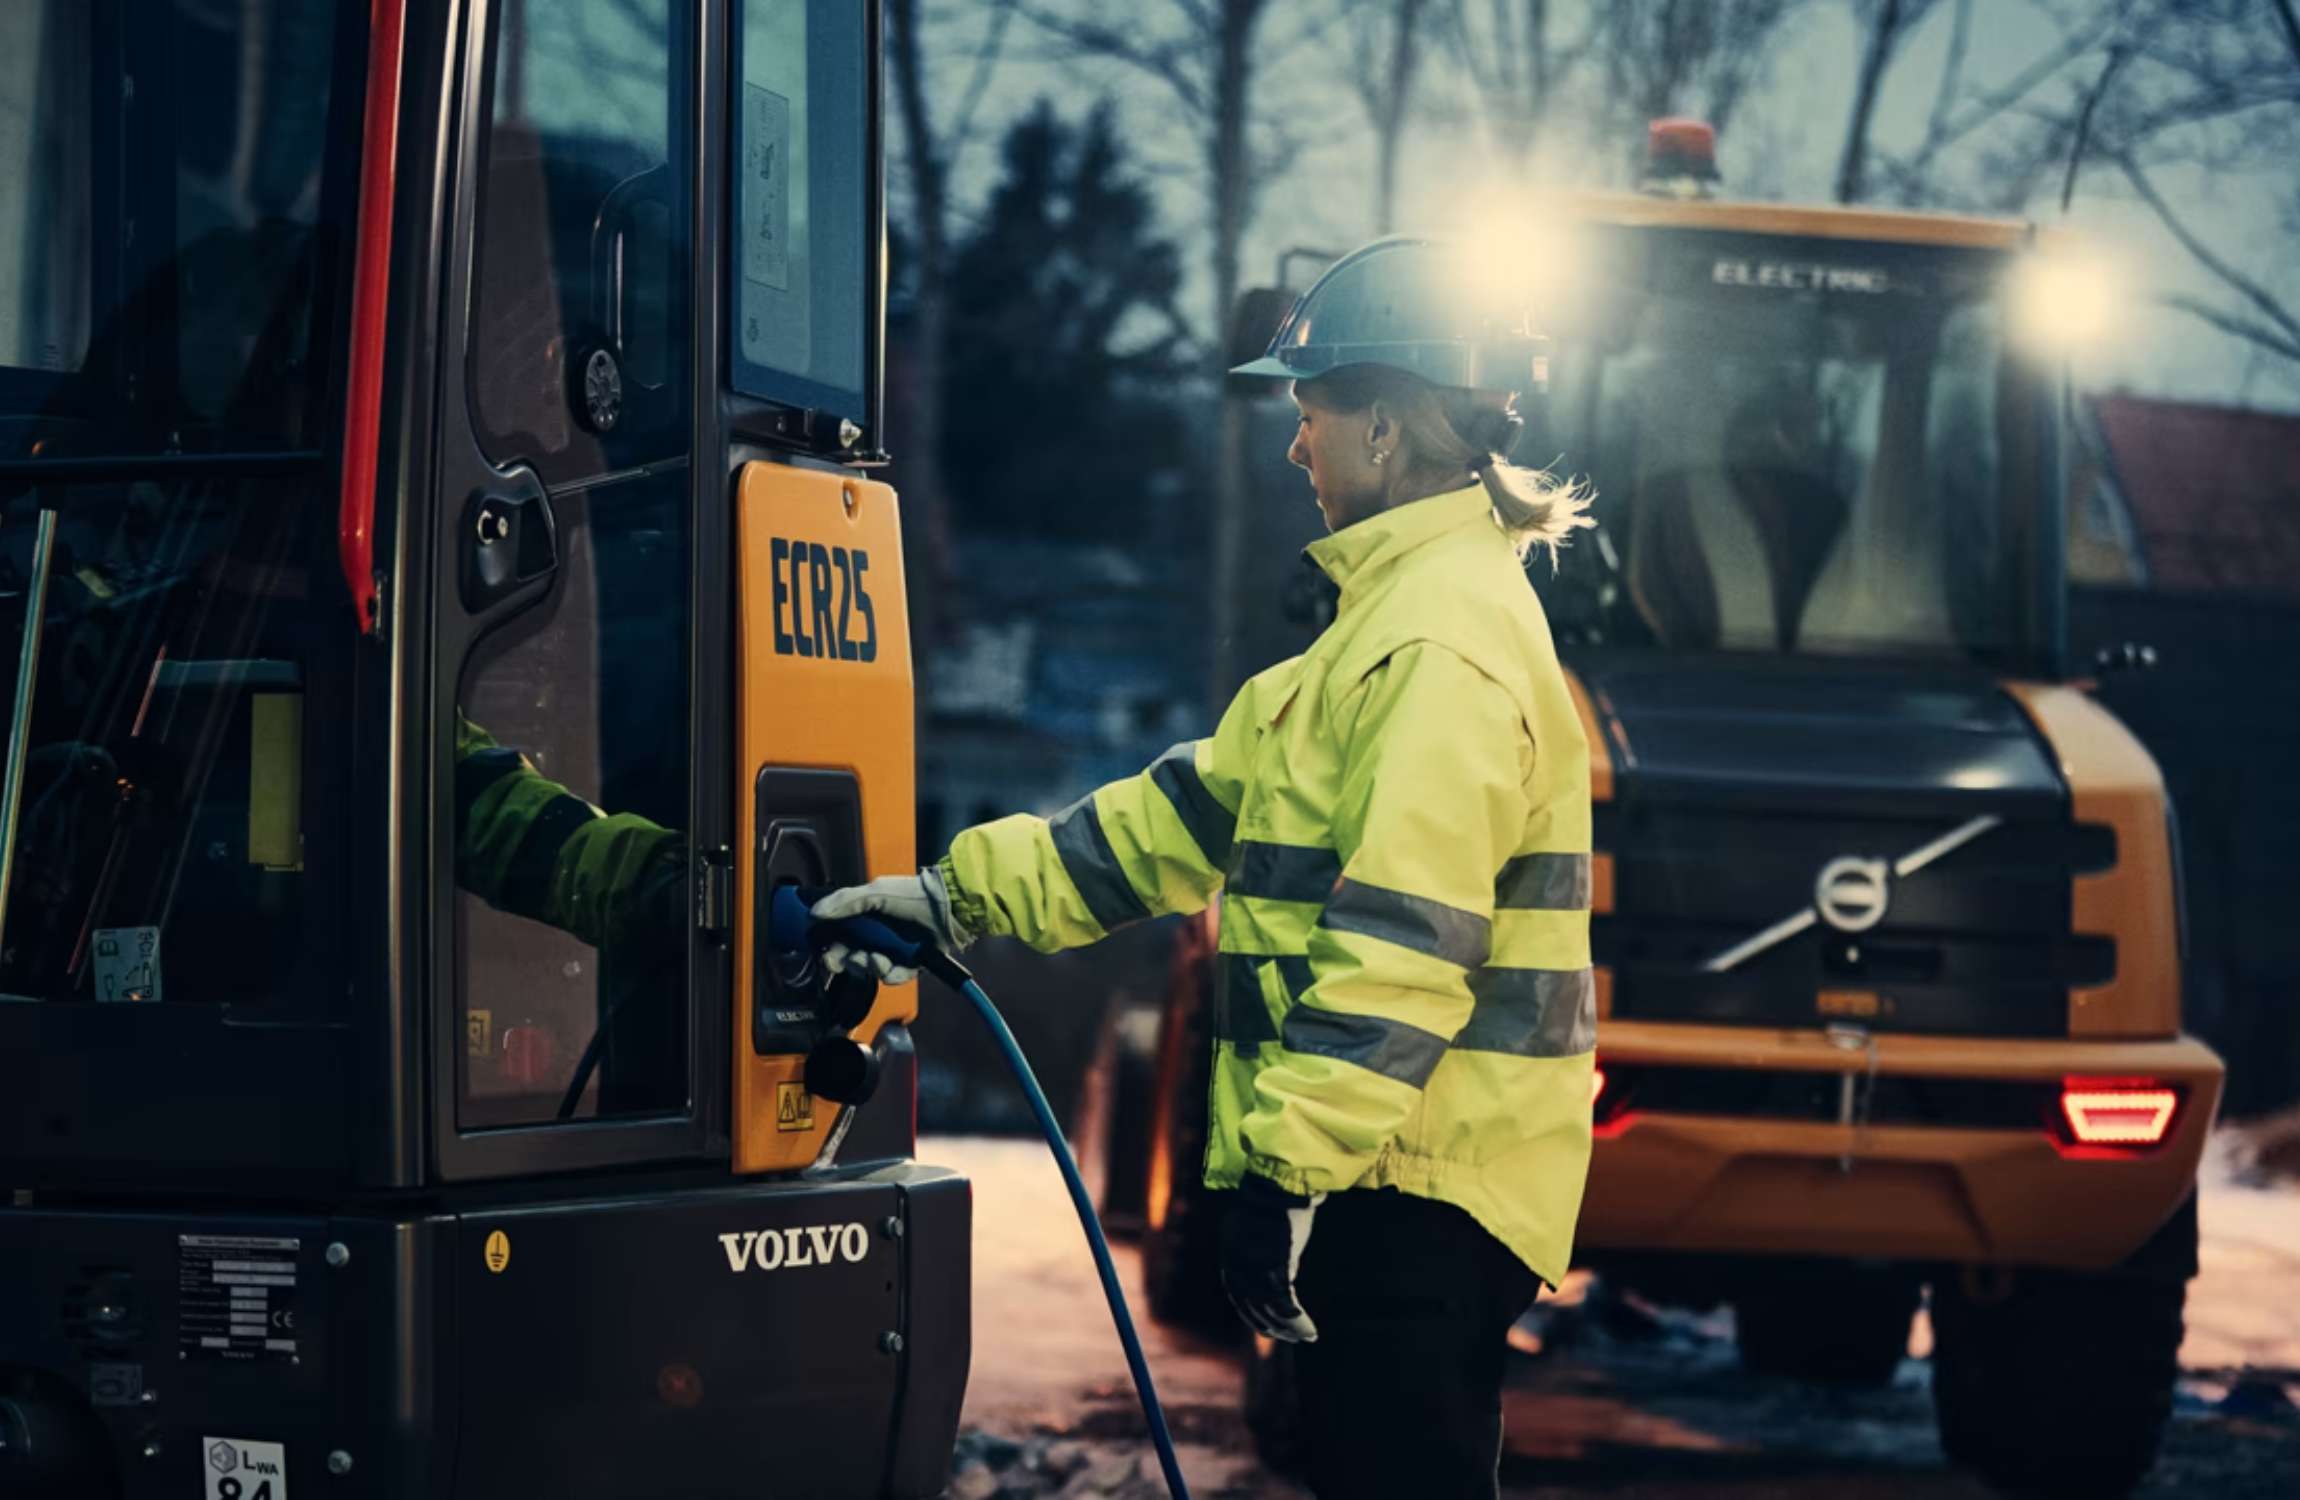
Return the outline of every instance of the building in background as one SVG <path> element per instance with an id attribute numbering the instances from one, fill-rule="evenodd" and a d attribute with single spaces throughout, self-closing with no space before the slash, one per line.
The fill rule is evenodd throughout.
<path id="1" fill-rule="evenodd" d="M 2142 737 L 2166 775 L 2180 823 L 2184 858 L 2188 1022 L 2230 1061 L 2226 1107 L 2231 1114 L 2257 1113 L 2300 1099 L 2300 849 L 2300 509 L 2300 416 L 2105 394 L 2086 400 L 2070 462 L 2071 646 L 2076 664 L 2103 664 L 2100 697 Z M 2124 670 L 2127 645 L 2150 648 L 2154 666 Z"/>
<path id="2" fill-rule="evenodd" d="M 2084 403 L 2083 450 L 2072 456 L 2071 575 L 2080 582 L 2141 586 L 2156 592 L 2300 603 L 2300 415 L 2106 394 Z"/>

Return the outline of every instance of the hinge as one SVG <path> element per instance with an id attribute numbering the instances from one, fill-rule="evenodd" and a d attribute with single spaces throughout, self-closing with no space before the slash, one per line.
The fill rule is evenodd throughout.
<path id="1" fill-rule="evenodd" d="M 700 851 L 696 873 L 697 925 L 705 935 L 723 942 L 730 932 L 733 892 L 731 851 L 724 845 Z"/>
<path id="2" fill-rule="evenodd" d="M 368 602 L 371 617 L 363 623 L 362 634 L 372 639 L 381 640 L 384 635 L 384 621 L 387 616 L 389 575 L 379 567 L 373 574 L 374 591 Z"/>

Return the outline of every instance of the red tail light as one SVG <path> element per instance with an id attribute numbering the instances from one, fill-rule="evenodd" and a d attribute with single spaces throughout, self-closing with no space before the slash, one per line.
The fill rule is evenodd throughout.
<path id="1" fill-rule="evenodd" d="M 1593 1127 L 1596 1137 L 1607 1138 L 1618 1134 L 1627 1127 L 1629 1112 L 1627 1107 L 1634 1089 L 1630 1081 L 1617 1073 L 1610 1076 L 1604 1067 L 1594 1067 L 1591 1086 L 1591 1104 Z"/>
<path id="2" fill-rule="evenodd" d="M 2154 1146 L 2165 1138 L 2180 1101 L 2176 1090 L 2154 1085 L 2103 1084 L 2072 1081 L 2065 1083 L 2061 1101 L 2063 1114 L 2073 1140 L 2080 1145 L 2125 1146 Z"/>

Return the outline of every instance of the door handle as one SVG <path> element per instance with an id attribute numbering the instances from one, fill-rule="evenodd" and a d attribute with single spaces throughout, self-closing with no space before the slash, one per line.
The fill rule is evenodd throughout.
<path id="1" fill-rule="evenodd" d="M 474 492 L 466 504 L 463 524 L 461 587 L 465 611 L 475 615 L 487 611 L 511 595 L 555 572 L 558 561 L 555 519 L 546 490 L 530 469 L 518 468 Z"/>

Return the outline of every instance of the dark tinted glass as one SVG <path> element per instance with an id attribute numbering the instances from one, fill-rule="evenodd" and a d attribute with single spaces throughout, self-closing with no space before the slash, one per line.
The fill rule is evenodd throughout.
<path id="1" fill-rule="evenodd" d="M 673 122 L 684 118 L 682 82 L 668 61 L 683 39 L 689 7 L 662 0 L 523 0 L 499 7 L 492 65 L 491 121 L 480 207 L 471 367 L 473 418 L 491 460 L 531 463 L 550 482 L 644 464 L 684 449 L 686 439 L 685 311 L 689 230 L 686 152 Z"/>
<path id="2" fill-rule="evenodd" d="M 1585 296 L 1567 300 L 1551 324 L 1559 337 L 1541 429 L 1520 447 L 1594 482 L 1603 535 L 1567 548 L 1557 577 L 1533 570 L 1562 631 L 1577 638 L 1687 650 L 1972 659 L 2010 666 L 2026 658 L 2035 559 L 2028 547 L 2050 502 L 2036 446 L 2038 375 L 2006 348 L 2002 255 L 1898 246 L 1647 232 L 1598 239 Z"/>
<path id="3" fill-rule="evenodd" d="M 9 452 L 59 456 L 163 450 L 220 451 L 317 445 L 320 418 L 338 382 L 319 344 L 331 332 L 333 308 L 319 294 L 336 283 L 355 186 L 363 28 L 338 26 L 347 11 L 328 0 L 242 0 L 218 5 L 157 0 L 17 0 L 0 8 L 0 429 Z"/>
<path id="4" fill-rule="evenodd" d="M 687 477 L 683 469 L 612 483 L 560 499 L 557 510 L 562 562 L 550 598 L 481 646 L 463 677 L 457 771 L 460 996 L 466 1040 L 464 1128 L 586 1117 L 676 1110 L 686 1101 L 686 941 L 689 929 L 689 762 Z M 579 1081 L 584 1054 L 596 1045 L 595 1070 Z"/>
<path id="5" fill-rule="evenodd" d="M 160 473 L 103 483 L 0 481 L 0 679 L 19 791 L 0 818 L 6 889 L 0 991 L 48 1001 L 250 1005 L 331 1012 L 340 993 L 345 849 L 346 668 L 355 630 L 336 578 L 332 479 L 319 462 L 262 474 L 243 456 L 327 444 L 340 385 L 327 347 L 348 280 L 343 228 L 355 196 L 363 37 L 331 0 L 240 0 L 217 4 L 21 0 L 0 7 L 0 457 L 147 459 L 175 451 L 221 457 L 196 480 Z"/>
<path id="6" fill-rule="evenodd" d="M 24 761 L 0 963 L 0 989 L 37 999 L 272 1004 L 334 962 L 338 906 L 320 893 L 344 888 L 344 661 L 354 635 L 349 607 L 310 584 L 333 565 L 333 533 L 321 487 L 302 481 L 222 480 L 17 491 L 0 529 L 0 676 L 23 715 Z M 38 507 L 58 506 L 38 638 L 26 642 L 27 603 L 40 574 Z M 31 691 L 21 692 L 26 657 L 34 662 Z"/>
<path id="7" fill-rule="evenodd" d="M 864 417 L 865 346 L 869 266 L 867 201 L 870 139 L 866 8 L 839 0 L 743 0 L 735 117 L 735 244 L 733 248 L 733 384 L 742 393 L 861 421 Z"/>
<path id="8" fill-rule="evenodd" d="M 479 642 L 461 675 L 456 728 L 457 1012 L 464 1038 L 459 1124 L 464 1130 L 682 1111 L 689 1099 L 687 942 L 691 927 L 689 645 L 692 554 L 687 408 L 687 135 L 682 95 L 688 6 L 664 0 L 524 0 L 497 8 L 488 155 L 478 203 L 480 279 L 473 310 L 472 408 L 490 459 L 532 462 L 550 486 L 559 560 L 546 598 Z M 597 389 L 577 378 L 597 353 L 610 355 L 620 408 L 611 426 L 597 421 Z"/>

